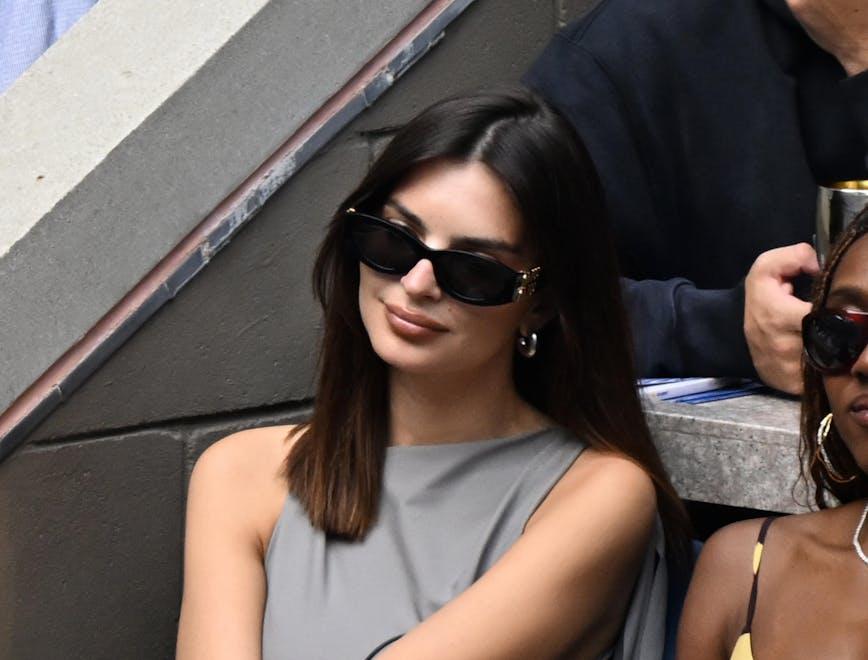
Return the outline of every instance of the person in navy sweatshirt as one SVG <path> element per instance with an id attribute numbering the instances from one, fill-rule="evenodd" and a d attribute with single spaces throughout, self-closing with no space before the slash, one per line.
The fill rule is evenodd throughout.
<path id="1" fill-rule="evenodd" d="M 583 135 L 602 178 L 616 236 L 641 375 L 756 375 L 778 390 L 800 392 L 801 319 L 811 307 L 794 294 L 794 279 L 819 271 L 812 242 L 817 184 L 868 177 L 868 6 L 859 0 L 606 0 L 555 36 L 525 76 L 525 82 L 562 110 Z"/>

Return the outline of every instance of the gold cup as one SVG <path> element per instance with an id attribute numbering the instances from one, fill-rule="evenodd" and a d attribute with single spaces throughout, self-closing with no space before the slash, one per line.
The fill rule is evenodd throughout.
<path id="1" fill-rule="evenodd" d="M 854 180 L 837 182 L 819 187 L 817 201 L 816 231 L 815 239 L 818 256 L 821 266 L 829 256 L 831 247 L 837 237 L 855 218 L 858 214 L 868 206 L 868 180 Z"/>

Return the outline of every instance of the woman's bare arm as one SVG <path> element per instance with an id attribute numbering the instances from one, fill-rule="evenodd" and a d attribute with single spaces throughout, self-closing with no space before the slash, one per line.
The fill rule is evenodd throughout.
<path id="1" fill-rule="evenodd" d="M 677 659 L 682 660 L 727 660 L 745 623 L 752 582 L 752 563 L 753 551 L 762 520 L 749 520 L 725 527 L 717 532 L 706 542 L 696 566 L 685 602 L 678 632 Z"/>
<path id="2" fill-rule="evenodd" d="M 466 591 L 378 655 L 378 660 L 425 659 L 480 660 L 536 659 L 557 658 L 570 651 L 572 657 L 595 657 L 611 644 L 621 624 L 654 524 L 657 503 L 653 485 L 643 470 L 628 460 L 588 450 L 580 457 L 545 500 L 513 547 L 484 575 Z"/>
<path id="3" fill-rule="evenodd" d="M 273 427 L 236 433 L 212 445 L 197 462 L 190 481 L 187 506 L 184 560 L 184 585 L 176 657 L 180 660 L 258 660 L 261 656 L 261 635 L 266 589 L 263 561 L 264 551 L 263 530 L 270 529 L 286 491 L 276 473 L 286 446 L 282 442 L 289 427 Z"/>

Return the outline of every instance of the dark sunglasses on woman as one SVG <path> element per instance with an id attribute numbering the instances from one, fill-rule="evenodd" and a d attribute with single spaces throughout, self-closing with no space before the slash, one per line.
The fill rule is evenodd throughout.
<path id="1" fill-rule="evenodd" d="M 802 323 L 802 332 L 805 354 L 809 363 L 820 372 L 827 375 L 843 374 L 850 370 L 868 344 L 868 312 L 862 312 L 823 309 L 807 314 Z"/>
<path id="2" fill-rule="evenodd" d="M 349 224 L 350 247 L 362 263 L 379 272 L 390 275 L 405 275 L 422 259 L 428 259 L 432 264 L 436 281 L 442 291 L 461 302 L 483 306 L 501 305 L 515 301 L 525 295 L 532 295 L 539 284 L 541 269 L 537 267 L 524 271 L 516 271 L 490 257 L 460 250 L 435 250 L 428 247 L 405 229 L 374 215 L 359 212 L 351 208 L 344 213 Z"/>

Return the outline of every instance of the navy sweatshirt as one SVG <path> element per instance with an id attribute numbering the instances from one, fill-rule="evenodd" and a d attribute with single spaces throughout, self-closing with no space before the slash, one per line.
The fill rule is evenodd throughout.
<path id="1" fill-rule="evenodd" d="M 524 80 L 567 115 L 583 138 L 600 173 L 616 238 L 640 375 L 754 375 L 743 331 L 744 278 L 757 255 L 772 248 L 813 239 L 817 183 L 868 177 L 868 71 L 848 79 L 836 59 L 812 42 L 782 0 L 603 0 L 594 10 L 556 35 L 526 75 Z"/>

